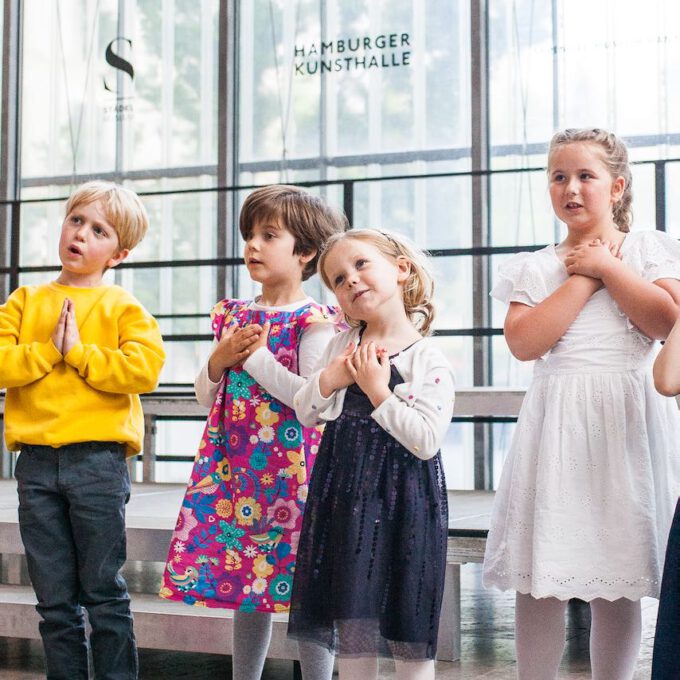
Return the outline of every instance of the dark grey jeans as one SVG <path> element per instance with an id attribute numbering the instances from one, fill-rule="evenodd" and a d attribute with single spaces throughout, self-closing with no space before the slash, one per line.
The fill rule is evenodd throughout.
<path id="1" fill-rule="evenodd" d="M 138 677 L 137 653 L 127 586 L 119 571 L 126 559 L 125 506 L 129 499 L 130 483 L 123 447 L 116 443 L 87 442 L 55 448 L 42 446 L 23 446 L 14 472 L 18 483 L 19 507 L 19 524 L 30 576 L 38 601 L 36 609 L 41 616 L 40 631 L 44 647 L 48 680 L 88 680 L 87 642 L 82 607 L 86 607 L 92 630 L 90 640 L 95 677 L 102 680 L 132 680 Z"/>

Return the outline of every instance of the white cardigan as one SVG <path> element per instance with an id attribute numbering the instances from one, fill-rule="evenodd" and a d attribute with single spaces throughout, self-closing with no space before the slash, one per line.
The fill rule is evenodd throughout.
<path id="1" fill-rule="evenodd" d="M 451 420 L 454 397 L 454 376 L 448 361 L 429 339 L 423 338 L 391 359 L 391 363 L 397 368 L 405 382 L 396 386 L 392 394 L 371 413 L 371 417 L 386 431 L 417 457 L 425 460 L 434 456 L 439 450 Z M 320 394 L 319 384 L 320 368 L 305 383 L 295 396 L 294 403 L 297 417 L 304 426 L 312 426 L 336 419 L 342 412 L 346 388 L 336 391 L 326 399 Z M 359 338 L 359 329 L 352 329 L 337 335 L 330 341 L 322 357 L 320 366 L 324 367 L 344 350 L 350 342 L 357 342 Z"/>

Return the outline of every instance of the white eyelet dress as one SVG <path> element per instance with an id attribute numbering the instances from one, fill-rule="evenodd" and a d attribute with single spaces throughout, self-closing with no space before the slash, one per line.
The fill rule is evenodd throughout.
<path id="1" fill-rule="evenodd" d="M 667 535 L 680 489 L 680 415 L 675 400 L 663 397 L 655 391 L 650 371 L 658 345 L 639 331 L 622 312 L 604 287 L 592 296 L 568 330 L 548 353 L 535 362 L 534 377 L 526 395 L 496 496 L 484 563 L 484 584 L 504 590 L 512 589 L 538 598 L 552 596 L 563 600 L 575 597 L 583 600 L 658 597 Z M 535 307 L 569 277 L 553 246 L 533 253 L 520 253 L 502 266 L 492 295 L 505 303 L 516 301 Z M 630 232 L 622 246 L 623 262 L 649 282 L 668 277 L 680 279 L 680 244 L 661 232 Z"/>

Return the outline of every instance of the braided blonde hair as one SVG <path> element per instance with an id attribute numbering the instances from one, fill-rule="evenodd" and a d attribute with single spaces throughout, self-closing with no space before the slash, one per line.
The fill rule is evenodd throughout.
<path id="1" fill-rule="evenodd" d="M 623 177 L 625 185 L 622 197 L 613 205 L 613 219 L 619 231 L 629 233 L 633 218 L 632 209 L 632 178 L 626 146 L 622 140 L 612 133 L 598 128 L 571 128 L 555 133 L 550 142 L 548 156 L 548 166 L 553 153 L 558 147 L 577 142 L 585 142 L 599 145 L 604 151 L 604 161 L 608 168 L 612 178 Z"/>
<path id="2" fill-rule="evenodd" d="M 332 290 L 332 285 L 324 268 L 327 256 L 337 243 L 345 239 L 355 239 L 369 243 L 378 249 L 386 258 L 395 260 L 401 256 L 409 261 L 409 274 L 403 285 L 403 301 L 405 310 L 411 322 L 421 335 L 426 336 L 431 333 L 431 328 L 435 315 L 435 308 L 432 300 L 434 289 L 434 281 L 426 254 L 403 236 L 386 231 L 371 229 L 352 229 L 342 233 L 337 233 L 329 238 L 319 260 L 319 273 L 325 285 Z M 347 321 L 351 327 L 360 327 L 361 321 L 347 317 Z"/>

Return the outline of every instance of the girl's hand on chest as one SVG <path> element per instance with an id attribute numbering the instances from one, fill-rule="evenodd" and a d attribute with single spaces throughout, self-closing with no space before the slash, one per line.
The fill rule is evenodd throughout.
<path id="1" fill-rule="evenodd" d="M 256 338 L 248 348 L 250 354 L 252 354 L 256 351 L 261 348 L 268 349 L 268 341 L 269 333 L 271 326 L 270 322 L 266 321 L 261 327 L 257 326 L 262 329 L 255 336 Z"/>
<path id="2" fill-rule="evenodd" d="M 379 406 L 391 393 L 389 386 L 390 375 L 391 371 L 389 358 L 385 350 L 377 347 L 372 341 L 360 345 L 351 357 L 347 361 L 348 368 L 354 380 L 357 384 L 368 397 L 374 407 Z"/>
<path id="3" fill-rule="evenodd" d="M 618 245 L 596 239 L 589 243 L 576 246 L 566 255 L 565 266 L 569 274 L 579 274 L 601 279 L 609 273 L 612 268 L 621 265 L 618 250 Z"/>

